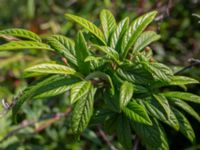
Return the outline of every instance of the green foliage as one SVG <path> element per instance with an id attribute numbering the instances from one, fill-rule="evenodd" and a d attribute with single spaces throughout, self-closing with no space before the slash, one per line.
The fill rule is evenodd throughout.
<path id="1" fill-rule="evenodd" d="M 147 31 L 143 32 L 146 28 L 154 19 L 157 13 L 156 11 L 145 14 L 135 20 L 129 25 L 129 18 L 126 18 L 117 24 L 112 14 L 107 10 L 103 10 L 100 15 L 100 18 L 103 31 L 92 23 L 81 17 L 66 13 L 66 17 L 76 22 L 89 32 L 81 31 L 79 32 L 75 41 L 60 35 L 53 35 L 42 41 L 26 41 L 32 39 L 32 34 L 28 39 L 26 33 L 20 32 L 20 37 L 26 37 L 22 40 L 9 42 L 0 46 L 0 51 L 23 49 L 47 49 L 51 53 L 62 56 L 66 60 L 65 64 L 61 64 L 61 60 L 53 59 L 55 63 L 53 64 L 43 62 L 42 64 L 32 66 L 25 70 L 26 74 L 35 75 L 32 73 L 37 73 L 37 75 L 49 74 L 50 77 L 43 77 L 34 84 L 27 87 L 21 96 L 19 96 L 16 104 L 13 109 L 13 119 L 17 118 L 17 114 L 25 101 L 35 99 L 42 99 L 46 97 L 55 96 L 66 92 L 69 96 L 66 100 L 72 109 L 71 115 L 68 122 L 70 127 L 68 134 L 76 139 L 88 128 L 95 122 L 97 126 L 105 126 L 107 131 L 111 134 L 116 134 L 123 147 L 128 150 L 132 148 L 132 140 L 131 135 L 135 134 L 140 138 L 147 149 L 169 149 L 165 130 L 161 125 L 160 121 L 179 131 L 193 143 L 195 140 L 194 132 L 190 124 L 185 115 L 178 110 L 180 108 L 191 115 L 198 120 L 200 118 L 198 114 L 190 105 L 182 101 L 184 100 L 189 102 L 200 103 L 200 96 L 188 92 L 174 91 L 170 87 L 168 92 L 162 91 L 167 86 L 173 85 L 181 86 L 187 84 L 197 83 L 199 82 L 191 78 L 179 76 L 175 76 L 170 68 L 163 64 L 156 61 L 151 61 L 152 55 L 143 50 L 160 37 L 152 31 Z M 19 29 L 12 29 L 12 32 L 17 34 Z M 18 37 L 16 34 L 11 35 Z"/>

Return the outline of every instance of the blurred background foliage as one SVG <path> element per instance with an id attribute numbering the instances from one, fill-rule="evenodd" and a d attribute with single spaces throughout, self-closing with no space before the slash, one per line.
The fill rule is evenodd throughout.
<path id="1" fill-rule="evenodd" d="M 199 63 L 194 64 L 190 58 L 200 59 L 200 16 L 200 0 L 101 0 L 103 1 L 95 0 L 0 0 L 0 30 L 15 27 L 28 29 L 44 37 L 52 33 L 59 34 L 63 34 L 69 37 L 74 37 L 79 27 L 72 23 L 67 21 L 64 16 L 65 13 L 73 13 L 89 19 L 98 25 L 99 21 L 98 17 L 99 13 L 102 9 L 106 8 L 112 11 L 118 20 L 128 15 L 132 20 L 137 16 L 142 14 L 151 10 L 158 10 L 158 15 L 154 23 L 149 27 L 159 33 L 163 38 L 151 46 L 154 51 L 155 59 L 167 64 L 173 68 L 175 72 L 185 67 L 190 68 L 180 72 L 183 75 L 188 75 L 200 81 L 200 67 Z M 95 150 L 97 149 L 106 150 L 110 148 L 103 139 L 100 131 L 86 130 L 78 143 L 71 144 L 72 138 L 66 135 L 67 127 L 67 117 L 66 102 L 67 94 L 41 101 L 27 102 L 22 109 L 21 123 L 17 125 L 13 125 L 10 118 L 10 112 L 8 112 L 0 105 L 0 149 L 12 150 L 17 149 L 17 150 L 68 149 L 90 149 Z M 49 57 L 57 57 L 53 55 L 49 55 L 43 51 L 27 51 L 13 52 L 1 52 L 0 57 L 0 99 L 5 99 L 8 103 L 12 104 L 14 95 L 19 95 L 26 85 L 36 79 L 23 79 L 22 75 L 23 69 L 31 65 L 50 60 Z M 197 136 L 197 142 L 193 145 L 182 136 L 170 128 L 167 133 L 171 149 L 184 149 L 191 150 L 200 149 L 200 130 L 199 125 L 196 121 L 189 117 Z M 200 94 L 200 85 L 188 87 L 193 93 Z M 116 145 L 120 145 L 114 137 L 108 136 L 109 140 Z M 0 38 L 0 43 L 4 43 L 3 38 Z M 197 106 L 195 106 L 199 110 Z"/>

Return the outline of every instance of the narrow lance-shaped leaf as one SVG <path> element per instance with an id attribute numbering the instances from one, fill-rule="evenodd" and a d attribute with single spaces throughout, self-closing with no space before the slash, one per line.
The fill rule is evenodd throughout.
<path id="1" fill-rule="evenodd" d="M 158 35 L 154 32 L 152 31 L 148 31 L 143 33 L 142 33 L 138 39 L 137 40 L 134 46 L 133 50 L 132 54 L 133 52 L 133 54 L 142 50 L 147 46 L 153 42 L 158 40 L 159 38 L 160 40 L 160 35 Z"/>
<path id="2" fill-rule="evenodd" d="M 200 82 L 192 78 L 183 76 L 173 76 L 170 82 L 169 81 L 169 85 L 178 85 L 193 84 L 198 83 Z"/>
<path id="3" fill-rule="evenodd" d="M 72 75 L 76 73 L 76 71 L 75 70 L 69 67 L 63 65 L 57 64 L 53 64 L 43 63 L 45 64 L 41 64 L 30 67 L 26 69 L 25 68 L 25 72 L 33 72 L 45 74 L 57 74 Z"/>
<path id="4" fill-rule="evenodd" d="M 91 85 L 92 85 L 90 81 L 80 81 L 82 82 L 75 83 L 75 84 L 71 86 L 70 97 L 70 103 L 72 104 L 74 103 L 82 97 L 83 97 L 90 91 Z"/>
<path id="5" fill-rule="evenodd" d="M 180 132 L 193 143 L 195 142 L 195 134 L 193 129 L 190 123 L 186 117 L 179 111 L 175 109 L 174 108 L 174 112 L 179 122 L 180 128 Z"/>
<path id="6" fill-rule="evenodd" d="M 125 58 L 127 56 L 129 48 L 131 48 L 144 29 L 146 28 L 148 24 L 150 24 L 153 20 L 157 13 L 156 11 L 152 11 L 152 12 L 145 14 L 142 16 L 133 21 L 129 28 L 125 34 L 122 41 L 121 50 L 123 58 Z"/>
<path id="7" fill-rule="evenodd" d="M 108 42 L 110 36 L 115 29 L 116 27 L 116 21 L 114 17 L 110 11 L 109 10 L 105 10 L 105 9 L 101 11 L 100 16 L 101 23 L 103 30 L 106 41 Z"/>
<path id="8" fill-rule="evenodd" d="M 75 54 L 75 45 L 74 41 L 64 36 L 60 35 L 54 35 L 47 38 L 47 40 L 48 44 L 56 51 L 61 55 L 65 57 L 70 62 L 75 65 L 77 65 L 77 62 Z"/>
<path id="9" fill-rule="evenodd" d="M 200 116 L 199 115 L 190 105 L 183 101 L 179 99 L 173 99 L 173 103 L 186 112 L 192 116 L 197 120 L 200 122 Z"/>
<path id="10" fill-rule="evenodd" d="M 0 32 L 0 36 L 3 35 L 8 35 L 10 36 L 22 38 L 38 42 L 41 42 L 41 38 L 36 34 L 30 31 L 24 29 L 16 28 L 12 28 L 10 29 L 1 30 Z"/>
<path id="11" fill-rule="evenodd" d="M 14 50 L 25 49 L 37 49 L 48 50 L 52 50 L 49 45 L 43 43 L 32 41 L 14 41 L 0 45 L 0 51 Z"/>
<path id="12" fill-rule="evenodd" d="M 177 98 L 183 100 L 196 103 L 200 104 L 200 96 L 190 93 L 184 92 L 172 91 L 174 92 L 166 92 L 161 94 L 169 98 L 169 100 L 173 100 L 174 99 L 172 98 Z M 171 97 L 172 99 L 170 99 Z"/>
<path id="13" fill-rule="evenodd" d="M 121 87 L 120 88 L 120 106 L 122 110 L 123 108 L 128 104 L 132 97 L 134 91 L 133 84 L 127 81 L 124 81 Z"/>
<path id="14" fill-rule="evenodd" d="M 85 130 L 88 124 L 93 113 L 94 93 L 95 95 L 96 89 L 92 88 L 91 89 L 88 93 L 88 94 L 83 97 L 77 101 L 77 102 L 74 107 L 72 115 L 72 125 L 71 125 L 73 133 L 78 134 L 79 134 Z"/>
<path id="15" fill-rule="evenodd" d="M 110 43 L 110 47 L 117 50 L 118 52 L 119 50 L 118 46 L 120 46 L 120 40 L 127 29 L 129 24 L 129 18 L 127 17 L 120 22 L 119 23 L 111 36 Z"/>
<path id="16" fill-rule="evenodd" d="M 134 121 L 137 122 L 145 124 L 152 125 L 151 119 L 149 117 L 144 107 L 136 102 L 137 101 L 133 101 L 129 102 L 129 103 L 126 108 L 123 109 L 123 113 L 129 118 Z"/>
<path id="17" fill-rule="evenodd" d="M 65 14 L 66 17 L 74 21 L 89 31 L 94 35 L 105 45 L 106 45 L 103 33 L 101 31 L 98 27 L 89 21 L 81 17 L 75 15 L 69 14 Z"/>
<path id="18" fill-rule="evenodd" d="M 79 32 L 76 40 L 76 47 L 75 45 L 76 51 L 76 56 L 78 64 L 79 69 L 81 73 L 87 74 L 89 72 L 90 68 L 90 64 L 87 62 L 85 62 L 85 60 L 87 57 L 88 55 L 89 57 L 89 52 L 87 47 L 85 39 L 82 32 Z"/>

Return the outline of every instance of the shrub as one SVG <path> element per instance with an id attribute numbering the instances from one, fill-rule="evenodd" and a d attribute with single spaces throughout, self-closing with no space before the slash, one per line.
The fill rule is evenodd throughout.
<path id="1" fill-rule="evenodd" d="M 125 18 L 118 23 L 110 11 L 106 10 L 102 10 L 100 14 L 100 18 L 102 30 L 92 23 L 85 19 L 71 14 L 66 14 L 67 18 L 82 26 L 86 30 L 80 30 L 74 40 L 61 35 L 52 35 L 46 39 L 42 39 L 34 33 L 23 29 L 9 29 L 0 31 L 0 35 L 17 37 L 18 41 L 13 41 L 0 45 L 0 51 L 24 49 L 31 49 L 46 50 L 67 60 L 63 61 L 55 59 L 53 64 L 48 62 L 29 67 L 25 71 L 23 77 L 36 77 L 40 76 L 44 77 L 33 83 L 26 88 L 21 96 L 19 96 L 16 104 L 13 108 L 13 120 L 16 120 L 18 111 L 23 103 L 28 100 L 43 99 L 65 93 L 69 94 L 67 101 L 71 104 L 72 110 L 71 114 L 69 134 L 78 139 L 82 132 L 88 127 L 93 128 L 98 127 L 102 128 L 112 135 L 116 135 L 119 141 L 123 146 L 127 150 L 132 148 L 132 133 L 138 136 L 147 149 L 169 149 L 168 143 L 165 130 L 161 124 L 164 123 L 176 130 L 180 132 L 193 143 L 195 140 L 195 135 L 190 123 L 182 111 L 184 111 L 200 121 L 200 117 L 197 113 L 187 102 L 200 103 L 200 97 L 191 93 L 183 91 L 173 91 L 173 86 L 179 86 L 185 90 L 187 84 L 191 84 L 200 83 L 196 80 L 188 77 L 174 75 L 173 71 L 165 65 L 154 60 L 151 49 L 147 46 L 161 37 L 152 31 L 145 31 L 146 27 L 153 21 L 157 12 L 153 11 L 139 17 L 129 24 L 129 17 Z"/>

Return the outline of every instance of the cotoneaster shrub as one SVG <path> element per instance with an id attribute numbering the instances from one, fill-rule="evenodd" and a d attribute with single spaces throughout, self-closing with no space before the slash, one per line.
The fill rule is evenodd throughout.
<path id="1" fill-rule="evenodd" d="M 117 23 L 111 12 L 107 10 L 102 10 L 100 16 L 101 26 L 102 30 L 92 23 L 85 19 L 75 15 L 70 14 L 66 14 L 67 19 L 75 22 L 84 28 L 84 30 L 80 30 L 74 40 L 61 35 L 52 35 L 44 39 L 42 39 L 34 33 L 23 29 L 8 29 L 0 31 L 0 35 L 18 37 L 18 41 L 11 41 L 4 44 L 0 45 L 0 52 L 9 50 L 30 49 L 47 50 L 55 55 L 61 56 L 61 60 L 53 59 L 54 63 L 45 62 L 25 69 L 23 77 L 43 77 L 28 86 L 18 98 L 13 110 L 13 120 L 17 120 L 17 115 L 23 103 L 28 100 L 34 102 L 35 99 L 43 99 L 65 93 L 69 94 L 67 101 L 71 104 L 72 110 L 69 125 L 68 136 L 72 136 L 78 140 L 82 132 L 87 128 L 91 128 L 100 127 L 109 134 L 116 136 L 126 150 L 132 149 L 132 134 L 137 135 L 141 140 L 147 149 L 169 149 L 168 141 L 162 124 L 164 123 L 176 130 L 180 132 L 193 143 L 195 142 L 195 135 L 191 125 L 183 113 L 188 113 L 200 122 L 200 116 L 188 103 L 200 103 L 200 97 L 191 93 L 185 92 L 186 85 L 200 83 L 196 80 L 188 77 L 175 75 L 169 67 L 153 59 L 152 50 L 147 46 L 161 37 L 152 31 L 145 31 L 146 27 L 153 21 L 157 13 L 156 11 L 152 11 L 137 18 L 133 21 L 129 23 L 129 18 L 127 17 Z M 171 86 L 180 86 L 184 91 L 173 91 Z M 65 61 L 61 61 L 64 57 Z"/>

